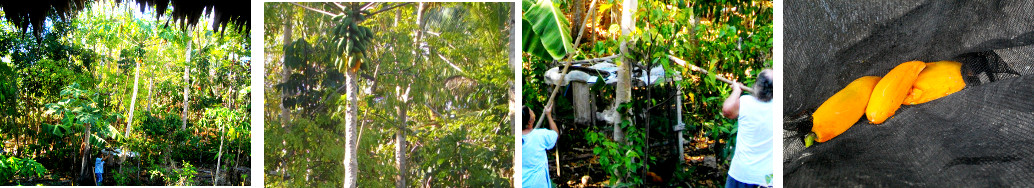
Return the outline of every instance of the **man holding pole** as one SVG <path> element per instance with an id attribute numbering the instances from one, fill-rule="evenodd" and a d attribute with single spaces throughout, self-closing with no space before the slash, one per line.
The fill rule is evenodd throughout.
<path id="1" fill-rule="evenodd" d="M 726 118 L 737 119 L 738 129 L 735 150 L 729 169 L 726 188 L 770 186 L 773 175 L 773 123 L 772 114 L 773 82 L 771 69 L 766 69 L 761 71 L 753 87 L 754 96 L 748 95 L 741 96 L 744 85 L 735 82 L 732 92 L 723 104 L 723 114 Z"/>

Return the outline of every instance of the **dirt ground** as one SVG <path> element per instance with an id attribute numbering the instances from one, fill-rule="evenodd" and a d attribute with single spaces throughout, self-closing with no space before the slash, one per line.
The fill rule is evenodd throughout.
<path id="1" fill-rule="evenodd" d="M 728 165 L 721 164 L 716 156 L 725 146 L 725 140 L 713 140 L 706 137 L 704 132 L 691 136 L 686 135 L 686 142 L 683 146 L 685 153 L 682 157 L 677 156 L 676 141 L 670 141 L 662 136 L 650 137 L 649 155 L 655 158 L 650 164 L 650 170 L 639 174 L 643 177 L 645 187 L 717 187 L 724 186 Z M 598 159 L 592 152 L 593 146 L 589 145 L 581 136 L 585 133 L 572 129 L 565 130 L 558 140 L 557 147 L 548 151 L 549 166 L 550 176 L 555 184 L 561 187 L 608 187 L 610 176 L 599 164 Z M 560 165 L 559 173 L 556 165 Z M 559 155 L 560 161 L 556 160 Z"/>

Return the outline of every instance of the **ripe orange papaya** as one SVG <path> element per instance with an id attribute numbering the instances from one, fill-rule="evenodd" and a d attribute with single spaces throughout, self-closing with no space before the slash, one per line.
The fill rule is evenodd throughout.
<path id="1" fill-rule="evenodd" d="M 920 72 L 910 92 L 902 104 L 909 105 L 913 105 L 928 102 L 943 97 L 963 89 L 966 85 L 961 74 L 961 63 L 952 61 L 938 61 L 940 62 L 926 63 L 926 68 Z"/>
<path id="2" fill-rule="evenodd" d="M 647 172 L 647 174 L 646 174 L 648 178 L 647 180 L 650 182 L 657 183 L 662 183 L 664 182 L 662 178 L 655 173 L 653 172 Z"/>
<path id="3" fill-rule="evenodd" d="M 825 142 L 833 138 L 846 131 L 864 115 L 866 107 L 872 93 L 873 89 L 882 78 L 875 76 L 864 76 L 853 81 L 829 98 L 819 106 L 813 114 L 813 124 L 812 131 L 817 137 L 816 141 L 821 142 Z"/>
<path id="4" fill-rule="evenodd" d="M 877 84 L 874 88 L 866 108 L 865 113 L 871 123 L 876 124 L 880 124 L 895 114 L 896 110 L 898 110 L 907 96 L 920 72 L 926 67 L 926 63 L 919 61 L 910 61 L 901 64 L 889 71 Z"/>

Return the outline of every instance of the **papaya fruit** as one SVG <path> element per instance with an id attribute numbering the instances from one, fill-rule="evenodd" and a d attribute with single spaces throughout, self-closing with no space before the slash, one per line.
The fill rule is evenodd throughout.
<path id="1" fill-rule="evenodd" d="M 864 76 L 853 81 L 844 88 L 833 95 L 820 105 L 812 115 L 813 119 L 813 124 L 812 131 L 817 137 L 815 141 L 820 142 L 825 142 L 839 135 L 847 130 L 862 117 L 873 90 L 881 78 L 876 76 Z"/>
<path id="2" fill-rule="evenodd" d="M 909 93 L 919 74 L 926 66 L 925 62 L 917 61 L 910 61 L 901 64 L 889 71 L 876 85 L 873 90 L 865 110 L 866 115 L 871 124 L 880 124 L 895 114 L 896 110 L 898 110 Z"/>
<path id="3" fill-rule="evenodd" d="M 910 92 L 902 103 L 905 105 L 913 105 L 928 102 L 946 96 L 963 89 L 966 85 L 961 74 L 961 63 L 952 61 L 937 61 L 939 62 L 926 63 L 926 68 L 920 72 Z"/>

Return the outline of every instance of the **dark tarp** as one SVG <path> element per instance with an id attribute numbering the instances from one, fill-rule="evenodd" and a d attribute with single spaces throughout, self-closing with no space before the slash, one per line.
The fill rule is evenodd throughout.
<path id="1" fill-rule="evenodd" d="M 785 31 L 784 88 L 784 183 L 787 187 L 870 186 L 994 186 L 1034 186 L 1034 44 L 1034 1 L 984 1 L 932 1 L 926 2 L 864 0 L 839 2 L 817 1 L 787 1 L 784 5 Z M 931 61 L 950 60 L 962 62 L 967 85 L 966 89 L 943 98 L 913 106 L 902 106 L 891 119 L 880 125 L 873 125 L 863 118 L 843 134 L 827 142 L 805 148 L 802 141 L 811 128 L 810 114 L 829 97 L 855 79 L 868 75 L 881 76 L 897 65 L 910 60 Z"/>

